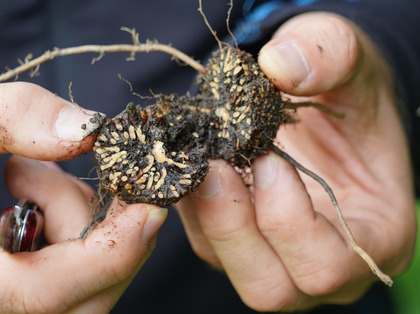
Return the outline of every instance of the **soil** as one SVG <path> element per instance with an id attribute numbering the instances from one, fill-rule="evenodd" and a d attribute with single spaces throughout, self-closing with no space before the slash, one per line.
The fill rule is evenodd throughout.
<path id="1" fill-rule="evenodd" d="M 129 104 L 125 110 L 115 117 L 106 121 L 101 128 L 94 147 L 95 156 L 99 166 L 98 175 L 101 181 L 101 187 L 129 203 L 148 203 L 165 206 L 177 201 L 201 183 L 208 171 L 208 159 L 224 159 L 240 171 L 250 166 L 255 158 L 266 153 L 271 146 L 281 124 L 292 122 L 292 110 L 284 108 L 284 101 L 280 92 L 260 69 L 255 59 L 249 54 L 231 46 L 226 46 L 214 52 L 206 67 L 206 71 L 198 76 L 199 91 L 197 95 L 156 95 L 154 104 L 144 108 L 139 105 Z"/>

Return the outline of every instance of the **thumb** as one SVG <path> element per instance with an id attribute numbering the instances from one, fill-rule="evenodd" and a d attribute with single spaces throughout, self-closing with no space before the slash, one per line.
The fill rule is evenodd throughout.
<path id="1" fill-rule="evenodd" d="M 310 96 L 322 93 L 341 86 L 349 80 L 354 72 L 358 61 L 358 41 L 353 26 L 340 17 L 329 13 L 306 13 L 291 19 L 281 27 L 272 39 L 261 49 L 259 57 L 259 63 L 262 69 L 278 88 L 286 93 L 299 96 Z"/>
<path id="2" fill-rule="evenodd" d="M 93 144 L 94 139 L 92 135 L 104 119 L 104 115 L 99 115 L 73 104 L 34 84 L 21 82 L 0 84 L 0 114 L 1 118 L 0 131 L 0 153 L 10 152 L 21 156 L 44 160 L 64 160 L 73 158 L 90 150 Z"/>

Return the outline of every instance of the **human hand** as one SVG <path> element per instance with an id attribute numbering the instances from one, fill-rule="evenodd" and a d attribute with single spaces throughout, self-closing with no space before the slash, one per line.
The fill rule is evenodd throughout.
<path id="1" fill-rule="evenodd" d="M 0 109 L 2 120 L 0 131 L 0 153 L 9 153 L 40 160 L 68 160 L 87 152 L 92 148 L 94 137 L 90 135 L 98 128 L 98 123 L 93 120 L 95 112 L 84 109 L 59 97 L 48 91 L 34 84 L 18 82 L 0 84 Z"/>
<path id="2" fill-rule="evenodd" d="M 308 13 L 296 17 L 284 24 L 260 53 L 259 62 L 262 69 L 282 91 L 295 96 L 312 96 L 311 100 L 321 103 L 346 116 L 343 120 L 334 118 L 313 108 L 299 109 L 299 124 L 281 127 L 276 140 L 286 152 L 303 165 L 322 177 L 333 189 L 348 224 L 360 246 L 368 252 L 384 272 L 395 277 L 407 268 L 412 258 L 416 228 L 411 172 L 406 139 L 397 111 L 398 102 L 389 69 L 373 43 L 358 27 L 338 16 L 325 13 Z M 252 196 L 233 169 L 223 161 L 212 161 L 210 172 L 196 193 L 191 194 L 177 205 L 193 249 L 204 260 L 224 270 L 244 302 L 254 309 L 265 311 L 302 309 L 325 303 L 350 303 L 360 297 L 376 279 L 366 264 L 349 246 L 328 196 L 319 184 L 304 176 L 300 177 L 292 166 L 273 153 L 255 160 L 253 167 L 255 183 Z M 291 97 L 293 101 L 302 101 L 300 97 Z"/>
<path id="3" fill-rule="evenodd" d="M 108 312 L 117 301 L 152 251 L 156 240 L 156 233 L 165 219 L 167 211 L 152 205 L 127 205 L 121 202 L 114 202 L 109 209 L 106 219 L 84 239 L 78 239 L 80 233 L 90 220 L 89 202 L 94 192 L 88 185 L 63 172 L 50 162 L 45 163 L 16 156 L 12 156 L 6 167 L 6 183 L 12 195 L 18 198 L 24 198 L 39 205 L 44 214 L 44 238 L 49 245 L 35 252 L 13 254 L 0 250 L 0 263 L 2 267 L 0 271 L 0 312 L 19 312 L 39 313 L 78 312 L 95 313 Z M 41 88 L 31 84 L 18 83 L 0 85 L 0 106 L 2 114 L 1 145 L 2 152 L 9 152 L 47 160 L 58 159 L 68 159 L 89 150 L 94 141 L 85 133 L 96 128 L 89 119 L 92 113 L 84 114 L 80 108 L 57 97 Z M 65 125 L 54 127 L 54 120 L 58 117 Z M 59 112 L 63 108 L 66 114 L 73 111 L 73 115 L 62 117 Z M 87 124 L 85 129 L 79 128 L 83 123 Z"/>

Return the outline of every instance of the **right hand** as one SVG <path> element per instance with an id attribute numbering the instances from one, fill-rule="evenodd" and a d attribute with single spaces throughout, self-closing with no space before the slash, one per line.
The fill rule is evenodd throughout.
<path id="1" fill-rule="evenodd" d="M 339 120 L 312 108 L 301 109 L 298 113 L 299 121 L 296 125 L 280 128 L 276 140 L 288 154 L 326 180 L 334 191 L 344 216 L 360 246 L 367 251 L 384 272 L 392 276 L 400 275 L 408 266 L 412 258 L 416 240 L 416 222 L 410 163 L 406 138 L 397 109 L 398 103 L 390 70 L 372 41 L 356 26 L 342 17 L 326 13 L 311 12 L 294 17 L 282 25 L 274 37 L 260 50 L 259 63 L 262 69 L 280 90 L 293 96 L 314 96 L 309 100 L 321 103 L 338 112 L 345 113 L 345 119 Z M 253 164 L 254 184 L 251 194 L 234 169 L 223 161 L 212 161 L 209 173 L 200 187 L 176 205 L 182 218 L 191 244 L 197 255 L 214 266 L 223 268 L 242 300 L 251 308 L 261 311 L 281 311 L 302 310 L 322 304 L 349 304 L 362 296 L 376 279 L 370 269 L 348 244 L 330 200 L 323 187 L 307 176 L 302 176 L 285 160 L 271 153 L 256 159 Z M 309 99 L 292 98 L 295 103 Z"/>

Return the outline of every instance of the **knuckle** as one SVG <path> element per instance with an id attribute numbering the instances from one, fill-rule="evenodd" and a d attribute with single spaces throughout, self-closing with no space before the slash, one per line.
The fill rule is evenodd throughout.
<path id="1" fill-rule="evenodd" d="M 203 232 L 210 242 L 229 242 L 242 237 L 242 231 L 247 229 L 246 224 L 248 223 L 244 222 L 243 223 L 239 221 L 235 223 L 232 222 L 228 224 L 221 224 L 203 225 Z"/>
<path id="2" fill-rule="evenodd" d="M 218 257 L 208 242 L 204 239 L 200 239 L 200 240 L 195 239 L 192 241 L 190 241 L 192 249 L 197 256 L 201 259 L 210 264 L 218 268 L 222 266 Z"/>
<path id="3" fill-rule="evenodd" d="M 245 248 L 249 240 L 249 235 L 246 227 L 242 228 L 219 228 L 216 230 L 211 230 L 208 234 L 206 231 L 204 232 L 207 238 L 212 249 L 214 249 L 216 253 L 224 258 L 230 257 L 233 252 L 238 252 L 241 248 Z M 216 256 L 208 255 L 205 257 L 216 261 Z"/>
<path id="4" fill-rule="evenodd" d="M 267 239 L 273 238 L 273 236 L 277 237 L 281 231 L 283 233 L 288 231 L 290 228 L 294 228 L 292 224 L 287 217 L 284 217 L 286 214 L 284 210 L 282 214 L 279 213 L 275 215 L 266 215 L 257 213 L 256 219 L 258 228 L 263 236 Z"/>
<path id="5" fill-rule="evenodd" d="M 24 289 L 23 291 L 18 287 L 13 288 L 9 287 L 3 294 L 0 298 L 0 311 L 3 313 L 48 313 L 59 312 L 64 311 L 66 307 L 64 303 L 60 303 L 59 298 L 50 297 L 40 292 L 36 289 L 32 291 L 29 288 L 28 290 Z"/>
<path id="6" fill-rule="evenodd" d="M 261 282 L 254 282 L 249 284 L 244 288 L 239 291 L 242 301 L 251 308 L 259 312 L 270 312 L 293 309 L 296 305 L 300 294 L 295 289 L 287 288 L 273 281 L 265 281 Z"/>
<path id="7" fill-rule="evenodd" d="M 343 270 L 339 265 L 322 265 L 320 261 L 316 259 L 317 261 L 304 266 L 301 265 L 301 269 L 295 273 L 294 280 L 299 290 L 308 295 L 313 297 L 330 294 L 339 290 L 347 283 L 347 279 Z"/>

